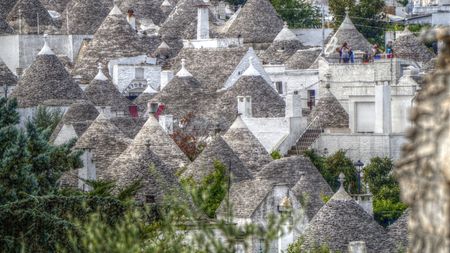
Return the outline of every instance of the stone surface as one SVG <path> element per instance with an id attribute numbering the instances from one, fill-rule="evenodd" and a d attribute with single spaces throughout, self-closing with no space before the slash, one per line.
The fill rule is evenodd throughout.
<path id="1" fill-rule="evenodd" d="M 403 148 L 402 158 L 398 163 L 395 173 L 400 183 L 402 198 L 411 208 L 409 222 L 410 239 L 409 252 L 414 253 L 439 253 L 448 252 L 450 241 L 450 230 L 448 225 L 450 221 L 449 206 L 450 201 L 449 188 L 449 145 L 450 140 L 449 131 L 449 111 L 450 103 L 448 95 L 449 90 L 448 81 L 450 74 L 448 67 L 450 56 L 450 40 L 449 31 L 441 28 L 437 33 L 439 39 L 443 40 L 443 48 L 441 54 L 438 58 L 438 69 L 429 77 L 422 89 L 416 97 L 415 104 L 410 117 L 414 125 L 408 132 L 409 141 Z"/>

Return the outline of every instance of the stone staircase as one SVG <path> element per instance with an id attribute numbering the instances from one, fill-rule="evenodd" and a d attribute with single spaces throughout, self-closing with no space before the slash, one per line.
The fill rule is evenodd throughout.
<path id="1" fill-rule="evenodd" d="M 301 136 L 297 143 L 289 150 L 287 156 L 293 156 L 302 155 L 304 151 L 308 150 L 313 143 L 319 138 L 323 131 L 323 130 L 320 125 L 320 121 L 318 117 L 316 117 L 309 125 Z"/>

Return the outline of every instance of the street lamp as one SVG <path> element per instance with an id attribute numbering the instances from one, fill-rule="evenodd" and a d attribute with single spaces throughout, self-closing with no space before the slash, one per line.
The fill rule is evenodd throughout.
<path id="1" fill-rule="evenodd" d="M 358 174 L 357 172 L 358 186 L 358 194 L 361 194 L 361 173 L 363 169 L 364 163 L 359 160 L 353 165 L 356 167 Z"/>

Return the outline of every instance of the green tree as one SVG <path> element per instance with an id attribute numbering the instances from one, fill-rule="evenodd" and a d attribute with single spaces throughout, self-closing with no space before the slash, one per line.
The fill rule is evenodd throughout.
<path id="1" fill-rule="evenodd" d="M 214 218 L 217 210 L 224 199 L 226 197 L 229 185 L 229 175 L 228 168 L 224 164 L 219 161 L 214 161 L 214 171 L 210 174 L 203 178 L 200 183 L 195 182 L 192 178 L 182 179 L 182 183 L 188 192 L 190 192 L 194 202 L 209 218 Z"/>
<path id="2" fill-rule="evenodd" d="M 339 150 L 334 154 L 327 157 L 321 156 L 312 150 L 308 150 L 304 153 L 309 158 L 325 179 L 334 191 L 338 191 L 340 184 L 338 181 L 339 174 L 342 172 L 345 176 L 345 184 L 344 182 L 345 189 L 350 189 L 350 193 L 356 193 L 358 185 L 357 173 L 358 173 L 352 161 L 347 157 L 345 151 Z"/>
<path id="3" fill-rule="evenodd" d="M 47 138 L 45 139 L 49 140 L 50 135 L 57 126 L 61 120 L 63 115 L 63 113 L 59 110 L 51 110 L 44 106 L 39 106 L 37 110 L 35 115 L 33 116 L 32 121 L 38 130 L 44 134 Z"/>
<path id="4" fill-rule="evenodd" d="M 380 46 L 384 46 L 384 33 L 386 29 L 386 23 L 379 19 L 378 16 L 383 10 L 385 5 L 384 0 L 361 0 L 356 6 L 353 0 L 329 0 L 329 7 L 334 19 L 334 23 L 336 30 L 345 18 L 346 9 L 349 8 L 350 13 L 349 14 L 358 31 L 362 33 L 370 42 L 379 44 Z"/>
<path id="5" fill-rule="evenodd" d="M 385 226 L 389 225 L 401 216 L 403 212 L 407 207 L 400 199 L 400 190 L 399 185 L 392 173 L 394 166 L 394 162 L 389 158 L 376 157 L 371 159 L 370 163 L 364 168 L 364 182 L 368 185 L 369 189 L 373 195 L 373 202 L 374 218 L 381 224 Z"/>
<path id="6" fill-rule="evenodd" d="M 273 6 L 284 21 L 286 21 L 291 28 L 315 28 L 321 26 L 321 13 L 320 9 L 309 2 L 305 0 L 270 0 Z M 246 0 L 228 0 L 226 1 L 235 6 L 245 4 Z"/>
<path id="7" fill-rule="evenodd" d="M 56 183 L 64 171 L 80 167 L 79 153 L 72 153 L 73 141 L 67 145 L 53 146 L 46 139 L 49 128 L 38 129 L 34 121 L 27 122 L 24 129 L 18 128 L 19 118 L 16 101 L 0 98 L 0 252 L 55 252 L 56 245 L 67 242 L 67 231 L 76 231 L 75 226 L 68 219 L 72 217 L 79 218 L 85 217 L 90 213 L 100 210 L 108 222 L 118 217 L 124 210 L 125 203 L 121 198 L 134 191 L 127 189 L 115 196 L 97 196 L 75 191 L 60 191 Z"/>
<path id="8" fill-rule="evenodd" d="M 271 0 L 272 4 L 284 21 L 286 21 L 291 28 L 316 28 L 321 26 L 321 12 L 319 8 L 304 0 Z"/>

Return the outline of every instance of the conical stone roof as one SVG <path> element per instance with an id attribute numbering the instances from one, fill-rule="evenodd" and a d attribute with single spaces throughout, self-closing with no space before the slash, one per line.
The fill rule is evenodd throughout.
<path id="1" fill-rule="evenodd" d="M 399 250 L 406 249 L 408 246 L 408 222 L 410 214 L 410 209 L 408 209 L 404 211 L 404 212 L 397 221 L 388 227 L 388 233 L 393 243 L 395 248 Z"/>
<path id="2" fill-rule="evenodd" d="M 321 54 L 322 50 L 321 48 L 313 48 L 309 49 L 299 50 L 292 55 L 285 63 L 286 67 L 289 69 L 307 69 L 311 68 L 316 60 L 319 56 Z"/>
<path id="3" fill-rule="evenodd" d="M 351 48 L 355 51 L 361 51 L 363 52 L 371 50 L 372 46 L 368 41 L 357 29 L 351 20 L 348 14 L 347 14 L 344 20 L 339 28 L 333 36 L 328 43 L 325 48 L 325 54 L 328 55 L 336 54 L 336 48 L 340 48 L 346 41 Z"/>
<path id="4" fill-rule="evenodd" d="M 205 177 L 214 172 L 214 162 L 219 161 L 229 169 L 231 170 L 232 178 L 234 182 L 251 179 L 252 177 L 250 172 L 246 169 L 244 164 L 223 139 L 220 135 L 216 135 L 197 158 L 189 165 L 185 171 L 182 176 L 186 178 L 191 177 L 196 181 L 199 182 Z"/>
<path id="5" fill-rule="evenodd" d="M 106 173 L 108 168 L 116 158 L 118 158 L 125 149 L 131 144 L 132 140 L 128 138 L 104 115 L 101 113 L 78 140 L 75 146 L 76 149 L 91 149 L 93 154 L 93 161 L 95 165 L 97 178 L 104 181 L 107 178 Z"/>
<path id="6" fill-rule="evenodd" d="M 257 118 L 270 117 L 284 117 L 285 113 L 285 103 L 283 99 L 261 75 L 255 76 L 257 75 L 248 76 L 242 75 L 235 84 L 219 97 L 220 104 L 222 109 L 222 114 L 231 122 L 236 116 L 238 100 L 237 99 L 238 96 L 251 96 L 252 100 L 252 116 Z"/>
<path id="7" fill-rule="evenodd" d="M 264 52 L 261 56 L 263 62 L 273 64 L 282 64 L 300 49 L 304 49 L 305 47 L 296 36 L 288 27 L 286 23 L 283 28 L 269 47 Z"/>
<path id="8" fill-rule="evenodd" d="M 150 101 L 155 102 L 163 103 L 165 106 L 164 114 L 172 114 L 176 118 L 180 119 L 184 117 L 189 113 L 193 113 L 200 115 L 202 110 L 207 104 L 207 102 L 211 100 L 205 95 L 207 95 L 202 89 L 201 85 L 198 80 L 194 77 L 190 76 L 179 76 L 177 75 Z"/>
<path id="9" fill-rule="evenodd" d="M 40 1 L 44 7 L 48 10 L 55 11 L 61 14 L 65 9 L 67 5 L 71 0 L 40 0 Z"/>
<path id="10" fill-rule="evenodd" d="M 4 87 L 5 85 L 12 86 L 17 84 L 17 78 L 10 70 L 6 65 L 0 57 L 0 87 Z"/>
<path id="11" fill-rule="evenodd" d="M 116 5 L 95 33 L 93 38 L 89 43 L 82 56 L 78 58 L 74 70 L 72 74 L 81 76 L 84 82 L 89 82 L 94 78 L 97 73 L 97 65 L 100 63 L 106 66 L 110 60 L 125 57 L 131 57 L 141 55 L 146 53 L 145 47 L 145 43 L 141 40 L 137 34 L 128 23 L 124 14 L 123 14 Z M 102 72 L 108 73 L 105 67 Z"/>
<path id="12" fill-rule="evenodd" d="M 316 105 L 309 116 L 309 121 L 313 121 L 318 116 L 320 124 L 322 128 L 349 128 L 349 115 L 342 106 L 337 99 L 331 92 L 329 89 L 324 89 Z"/>
<path id="13" fill-rule="evenodd" d="M 63 34 L 91 35 L 95 33 L 109 13 L 113 7 L 113 0 L 98 0 L 94 1 L 90 0 L 71 0 L 67 5 L 62 15 L 62 25 L 61 30 Z"/>
<path id="14" fill-rule="evenodd" d="M 159 33 L 166 42 L 173 48 L 177 48 L 179 49 L 183 47 L 182 39 L 192 39 L 196 33 L 197 21 L 197 9 L 196 5 L 198 4 L 197 0 L 179 0 L 175 7 L 170 13 L 166 19 L 164 23 L 161 24 L 161 28 L 159 31 Z M 209 19 L 210 23 L 210 33 L 212 32 L 213 24 L 213 16 L 210 11 Z"/>
<path id="15" fill-rule="evenodd" d="M 254 175 L 261 170 L 263 166 L 273 161 L 269 154 L 264 147 L 258 140 L 251 132 L 243 121 L 239 115 L 233 124 L 223 137 L 225 141 L 236 154 L 250 172 Z"/>
<path id="16" fill-rule="evenodd" d="M 146 0 L 124 0 L 119 6 L 123 13 L 127 13 L 128 10 L 133 10 L 137 21 L 138 22 L 143 19 L 148 19 L 153 21 L 155 25 L 160 25 L 165 20 L 166 16 L 160 7 L 164 0 L 154 0 L 150 1 Z"/>
<path id="17" fill-rule="evenodd" d="M 115 111 L 126 111 L 129 105 L 129 101 L 123 96 L 120 93 L 116 87 L 103 73 L 101 69 L 99 69 L 99 73 L 97 75 L 86 88 L 84 91 L 88 99 L 93 102 L 95 106 L 102 107 L 111 107 Z"/>
<path id="18" fill-rule="evenodd" d="M 234 218 L 251 218 L 255 211 L 261 203 L 266 197 L 273 188 L 274 182 L 270 180 L 265 180 L 256 178 L 256 179 L 240 181 L 235 183 L 231 185 L 229 201 L 231 205 L 231 212 Z M 223 201 L 217 212 L 222 215 L 227 215 L 230 211 L 227 207 L 225 201 Z"/>
<path id="19" fill-rule="evenodd" d="M 153 147 L 137 145 L 136 141 L 128 147 L 108 168 L 108 177 L 113 180 L 116 180 L 118 189 L 123 188 L 139 180 L 141 181 L 142 186 L 136 194 L 135 196 L 136 200 L 143 202 L 155 202 L 160 205 L 163 202 L 165 197 L 176 197 L 180 200 L 189 202 L 189 197 L 183 191 L 175 176 L 169 166 L 164 163 L 155 153 Z"/>
<path id="20" fill-rule="evenodd" d="M 319 211 L 310 222 L 308 226 L 305 230 L 302 236 L 304 240 L 303 249 L 309 249 L 318 245 L 328 245 L 332 251 L 347 252 L 349 243 L 353 241 L 365 241 L 368 253 L 390 253 L 393 249 L 392 245 L 384 228 L 377 224 L 373 218 L 348 195 L 342 187 Z"/>
<path id="21" fill-rule="evenodd" d="M 85 95 L 79 86 L 74 81 L 63 65 L 46 44 L 30 67 L 26 69 L 15 90 L 13 91 L 12 96 L 17 98 L 20 107 L 24 108 L 37 106 L 42 104 L 58 106 L 69 105 L 79 99 L 85 99 Z"/>
<path id="22" fill-rule="evenodd" d="M 325 196 L 333 196 L 333 191 L 317 169 L 308 158 L 301 156 L 295 156 L 272 161 L 263 167 L 262 170 L 257 173 L 256 177 L 262 179 L 271 180 L 278 184 L 287 184 L 298 198 L 305 199 L 306 206 L 305 207 L 308 218 L 312 219 L 319 209 L 324 205 L 323 198 Z"/>
<path id="23" fill-rule="evenodd" d="M 180 69 L 182 60 L 185 59 L 187 64 L 188 71 L 198 80 L 199 80 L 203 87 L 208 89 L 213 93 L 222 88 L 246 54 L 248 49 L 241 47 L 236 48 L 203 48 L 199 49 L 189 48 L 183 48 L 174 60 L 174 63 L 172 69 L 175 73 Z"/>
<path id="24" fill-rule="evenodd" d="M 138 107 L 139 112 L 144 112 L 148 109 L 147 107 L 150 100 L 155 97 L 158 93 L 154 93 L 142 92 L 133 102 L 133 104 L 137 105 Z"/>
<path id="25" fill-rule="evenodd" d="M 28 34 L 37 33 L 38 20 L 39 20 L 40 32 L 42 32 L 54 26 L 54 23 L 52 18 L 48 12 L 39 0 L 18 0 L 6 18 L 6 20 L 9 24 L 14 30 L 19 31 L 19 16 L 23 20 L 21 26 L 22 33 Z"/>
<path id="26" fill-rule="evenodd" d="M 144 125 L 146 123 L 147 119 L 143 117 L 134 118 L 129 115 L 125 115 L 127 116 L 116 117 L 110 118 L 111 122 L 115 125 L 129 138 L 134 139 L 140 131 Z"/>
<path id="27" fill-rule="evenodd" d="M 421 40 L 406 28 L 406 30 L 403 35 L 396 39 L 393 44 L 393 48 L 395 56 L 399 58 L 412 60 L 425 63 L 436 57 L 433 51 L 420 41 Z"/>
<path id="28" fill-rule="evenodd" d="M 168 167 L 172 173 L 176 172 L 181 168 L 189 164 L 189 160 L 186 156 L 172 139 L 161 127 L 156 119 L 151 114 L 149 118 L 142 128 L 136 136 L 134 140 L 132 145 L 138 147 L 142 148 L 148 146 Z"/>
<path id="29" fill-rule="evenodd" d="M 70 105 L 70 106 L 53 132 L 50 138 L 50 141 L 53 142 L 56 138 L 60 132 L 64 125 L 72 125 L 77 135 L 77 136 L 81 136 L 88 128 L 92 122 L 96 119 L 99 113 L 95 107 L 90 101 L 84 100 L 80 100 Z"/>
<path id="30" fill-rule="evenodd" d="M 8 0 L 6 1 L 0 1 L 0 16 L 7 17 L 10 11 L 11 11 L 18 0 Z"/>
<path id="31" fill-rule="evenodd" d="M 268 0 L 248 0 L 242 8 L 235 19 L 229 21 L 233 23 L 229 26 L 226 36 L 235 38 L 239 36 L 243 38 L 245 43 L 272 43 L 276 37 L 283 28 L 283 22 L 272 5 Z"/>

